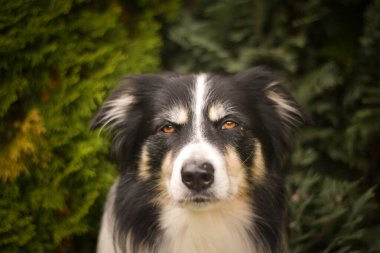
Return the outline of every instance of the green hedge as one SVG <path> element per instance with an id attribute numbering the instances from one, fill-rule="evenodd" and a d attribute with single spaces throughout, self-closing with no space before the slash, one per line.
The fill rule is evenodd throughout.
<path id="1" fill-rule="evenodd" d="M 108 144 L 88 128 L 92 116 L 109 91 L 124 74 L 158 71 L 160 63 L 159 54 L 162 43 L 160 35 L 161 22 L 171 17 L 178 5 L 174 0 L 165 1 L 163 7 L 154 1 L 130 1 L 71 0 L 63 1 L 14 0 L 2 2 L 0 8 L 0 192 L 0 252 L 93 252 L 102 206 L 102 199 L 113 178 L 114 170 L 108 159 Z"/>

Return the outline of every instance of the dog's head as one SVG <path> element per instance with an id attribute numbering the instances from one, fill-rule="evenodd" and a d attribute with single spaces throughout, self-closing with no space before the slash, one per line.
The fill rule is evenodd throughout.
<path id="1" fill-rule="evenodd" d="M 115 133 L 113 145 L 121 168 L 121 173 L 127 175 L 131 181 L 144 181 L 155 182 L 160 199 L 166 199 L 180 204 L 198 207 L 246 195 L 250 192 L 249 188 L 262 183 L 273 174 L 277 174 L 289 142 L 289 129 L 305 118 L 300 107 L 286 90 L 281 85 L 273 74 L 262 68 L 255 68 L 234 75 L 190 74 L 137 75 L 126 78 L 121 86 L 110 95 L 94 119 L 92 128 L 104 127 Z"/>

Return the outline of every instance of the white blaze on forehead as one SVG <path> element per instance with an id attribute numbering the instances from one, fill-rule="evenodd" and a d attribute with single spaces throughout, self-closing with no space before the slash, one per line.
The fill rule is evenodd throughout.
<path id="1" fill-rule="evenodd" d="M 193 108 L 194 116 L 194 126 L 196 135 L 198 139 L 202 139 L 203 137 L 202 130 L 203 112 L 205 104 L 207 93 L 207 75 L 205 74 L 201 74 L 196 77 L 196 79 L 194 97 L 194 103 Z"/>
<path id="2" fill-rule="evenodd" d="M 178 202 L 186 200 L 192 193 L 182 181 L 181 172 L 182 168 L 187 162 L 210 163 L 214 169 L 214 181 L 208 190 L 208 192 L 218 199 L 225 199 L 229 197 L 230 184 L 223 154 L 220 150 L 207 140 L 204 131 L 204 124 L 206 120 L 204 113 L 207 106 L 207 101 L 209 94 L 209 89 L 206 74 L 200 74 L 195 77 L 194 89 L 192 93 L 192 103 L 191 107 L 192 115 L 192 122 L 191 122 L 193 130 L 192 134 L 193 136 L 186 145 L 182 147 L 180 151 L 173 158 L 173 163 L 172 172 L 166 183 L 169 195 L 174 200 Z"/>

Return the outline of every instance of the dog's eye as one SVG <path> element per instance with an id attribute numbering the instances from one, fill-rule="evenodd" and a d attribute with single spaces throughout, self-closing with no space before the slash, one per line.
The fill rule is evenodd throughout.
<path id="1" fill-rule="evenodd" d="M 222 129 L 232 129 L 237 127 L 238 125 L 236 122 L 232 121 L 225 121 L 222 126 Z"/>
<path id="2" fill-rule="evenodd" d="M 163 132 L 168 134 L 173 133 L 176 131 L 175 127 L 172 125 L 169 124 L 165 126 L 160 130 Z"/>

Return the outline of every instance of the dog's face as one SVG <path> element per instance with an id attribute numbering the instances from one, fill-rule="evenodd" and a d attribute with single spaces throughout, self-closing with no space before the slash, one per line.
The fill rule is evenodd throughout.
<path id="1" fill-rule="evenodd" d="M 149 182 L 157 192 L 156 201 L 169 201 L 194 208 L 209 206 L 224 201 L 239 198 L 249 199 L 249 194 L 255 186 L 263 183 L 266 179 L 277 172 L 272 170 L 281 159 L 288 140 L 288 128 L 303 117 L 300 108 L 289 94 L 284 90 L 270 73 L 260 68 L 256 68 L 235 75 L 223 76 L 205 74 L 191 75 L 141 75 L 127 78 L 122 86 L 111 94 L 94 120 L 93 127 L 106 127 L 115 132 L 114 147 L 118 154 L 121 170 L 132 181 Z"/>

